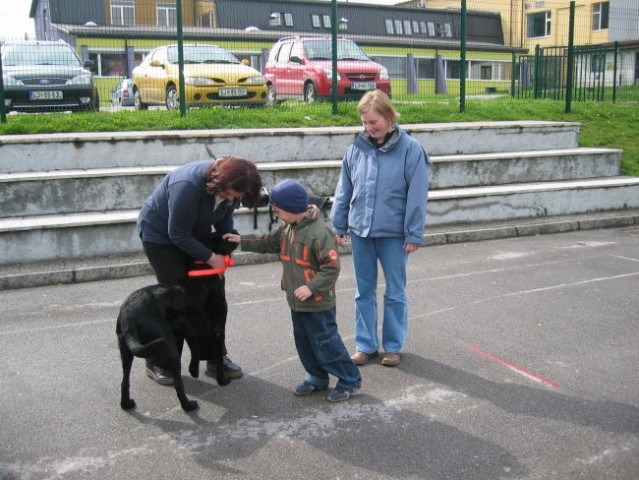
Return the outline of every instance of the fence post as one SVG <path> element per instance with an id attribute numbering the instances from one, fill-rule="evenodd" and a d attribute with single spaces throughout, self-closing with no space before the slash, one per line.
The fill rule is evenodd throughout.
<path id="1" fill-rule="evenodd" d="M 571 0 L 570 4 L 569 23 L 568 62 L 566 98 L 565 113 L 570 113 L 571 107 L 573 84 L 574 62 L 574 31 L 575 9 L 575 1 Z"/>
<path id="2" fill-rule="evenodd" d="M 436 53 L 435 60 L 435 67 L 436 71 L 435 80 L 435 94 L 448 94 L 447 90 L 446 77 L 444 63 L 442 56 Z"/>
<path id="3" fill-rule="evenodd" d="M 186 101 L 185 96 L 184 73 L 183 30 L 182 21 L 182 0 L 176 0 L 177 16 L 176 15 L 177 28 L 178 58 L 179 91 L 180 107 L 180 116 L 183 117 L 186 115 Z"/>
<path id="4" fill-rule="evenodd" d="M 511 97 L 514 98 L 515 96 L 515 78 L 516 60 L 516 56 L 514 50 L 511 55 L 511 84 L 510 89 Z M 520 83 L 521 81 L 521 72 L 520 74 Z"/>
<path id="5" fill-rule="evenodd" d="M 338 113 L 338 87 L 337 76 L 338 72 L 337 67 L 337 25 L 338 21 L 337 16 L 337 9 L 336 0 L 332 0 L 332 17 L 331 26 L 332 48 L 332 114 L 335 115 Z"/>
<path id="6" fill-rule="evenodd" d="M 416 64 L 416 60 L 413 54 L 407 54 L 406 59 L 407 90 L 407 94 L 414 94 L 418 93 L 417 71 Z"/>
<path id="7" fill-rule="evenodd" d="M 465 89 L 466 68 L 466 0 L 462 0 L 461 5 L 461 26 L 460 33 L 461 37 L 460 52 L 460 113 L 465 112 L 465 98 L 466 88 Z"/>
<path id="8" fill-rule="evenodd" d="M 533 89 L 533 98 L 538 99 L 540 95 L 539 88 L 540 90 L 540 80 L 539 80 L 541 64 L 541 49 L 540 45 L 536 45 L 535 50 L 534 78 Z"/>
<path id="9" fill-rule="evenodd" d="M 616 103 L 617 80 L 618 56 L 618 41 L 614 41 L 614 56 L 613 79 L 613 89 L 612 98 L 613 104 Z M 605 75 L 604 78 L 605 79 Z M 604 81 L 605 84 L 605 80 Z"/>
<path id="10" fill-rule="evenodd" d="M 5 100 L 4 93 L 4 83 L 2 75 L 2 57 L 0 54 L 0 101 L 1 99 L 0 106 L 0 122 L 5 124 L 7 120 L 6 117 L 6 112 L 4 100 Z"/>

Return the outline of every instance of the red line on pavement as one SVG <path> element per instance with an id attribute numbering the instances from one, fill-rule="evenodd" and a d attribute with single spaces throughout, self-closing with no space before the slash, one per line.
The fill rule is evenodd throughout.
<path id="1" fill-rule="evenodd" d="M 508 362 L 499 358 L 494 355 L 484 351 L 474 346 L 469 346 L 468 348 L 473 351 L 480 354 L 485 357 L 497 362 L 509 368 L 522 375 L 552 387 L 557 387 L 560 386 L 556 383 L 543 377 L 530 372 L 518 366 Z"/>

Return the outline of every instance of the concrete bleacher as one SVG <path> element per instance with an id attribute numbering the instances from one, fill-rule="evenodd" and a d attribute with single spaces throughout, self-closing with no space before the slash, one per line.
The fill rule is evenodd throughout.
<path id="1" fill-rule="evenodd" d="M 112 276 L 148 273 L 135 227 L 138 208 L 160 179 L 173 168 L 187 162 L 230 155 L 244 156 L 256 162 L 267 187 L 288 176 L 304 182 L 311 194 L 331 198 L 338 179 L 342 156 L 360 127 L 325 127 L 252 130 L 232 130 L 0 136 L 1 165 L 0 182 L 0 268 L 6 273 L 0 277 L 0 289 L 38 284 L 34 278 L 27 283 L 28 271 L 40 271 L 40 284 L 81 280 L 83 271 L 88 279 L 99 278 L 97 265 L 114 265 Z M 481 231 L 487 223 L 504 225 L 494 231 L 504 235 L 516 223 L 524 233 L 526 225 L 557 223 L 566 228 L 585 228 L 574 216 L 603 216 L 623 224 L 635 224 L 639 207 L 639 178 L 620 175 L 620 150 L 578 147 L 579 124 L 566 122 L 515 121 L 404 125 L 422 144 L 432 159 L 426 237 L 427 243 L 440 243 L 442 232 Z M 267 207 L 256 212 L 242 208 L 236 214 L 236 227 L 243 233 L 266 233 L 270 224 Z"/>

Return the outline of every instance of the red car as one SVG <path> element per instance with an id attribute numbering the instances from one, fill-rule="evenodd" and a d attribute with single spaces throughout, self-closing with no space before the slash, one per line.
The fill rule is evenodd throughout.
<path id="1" fill-rule="evenodd" d="M 270 104 L 286 99 L 296 99 L 311 103 L 317 100 L 332 98 L 332 41 L 330 37 L 295 37 L 281 38 L 272 48 L 264 70 L 264 74 L 268 88 Z M 373 61 L 353 40 L 340 38 L 337 42 L 337 94 L 339 99 L 359 100 L 367 91 L 378 89 L 390 95 L 391 89 L 387 68 Z"/>

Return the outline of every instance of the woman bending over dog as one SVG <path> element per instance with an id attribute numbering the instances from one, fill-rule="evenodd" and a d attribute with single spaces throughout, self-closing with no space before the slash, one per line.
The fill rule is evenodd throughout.
<path id="1" fill-rule="evenodd" d="M 233 214 L 242 199 L 244 206 L 253 207 L 259 203 L 262 182 L 255 164 L 248 159 L 232 156 L 227 156 L 213 161 L 207 160 L 188 163 L 167 174 L 162 181 L 145 201 L 140 211 L 137 224 L 145 253 L 160 284 L 173 284 L 184 280 L 193 260 L 203 261 L 213 268 L 221 268 L 225 266 L 224 256 L 213 253 L 203 242 L 213 230 L 221 234 L 232 232 L 234 227 Z M 173 378 L 167 370 L 154 365 L 147 361 L 146 374 L 160 385 L 173 385 Z M 242 369 L 229 359 L 225 347 L 224 368 L 227 378 L 238 378 L 242 376 Z M 208 363 L 206 374 L 215 377 L 214 365 Z"/>

